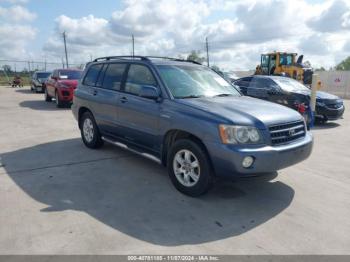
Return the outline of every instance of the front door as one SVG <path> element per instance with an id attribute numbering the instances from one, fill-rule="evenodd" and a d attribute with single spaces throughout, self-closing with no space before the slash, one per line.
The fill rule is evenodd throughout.
<path id="1" fill-rule="evenodd" d="M 139 96 L 141 87 L 145 85 L 159 87 L 155 78 L 151 71 L 147 66 L 139 64 L 131 64 L 128 71 L 124 89 L 119 98 L 118 117 L 118 124 L 122 133 L 123 138 L 129 142 L 145 148 L 154 152 L 159 152 L 160 146 L 156 143 L 159 132 L 159 119 L 161 103 L 151 99 L 144 98 Z"/>

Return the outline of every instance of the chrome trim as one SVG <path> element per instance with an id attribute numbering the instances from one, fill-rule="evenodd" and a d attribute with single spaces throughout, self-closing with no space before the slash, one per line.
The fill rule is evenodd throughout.
<path id="1" fill-rule="evenodd" d="M 103 140 L 108 143 L 112 144 L 118 147 L 122 148 L 131 152 L 149 159 L 159 164 L 161 164 L 162 163 L 160 159 L 148 153 L 142 152 L 140 152 L 136 150 L 130 148 L 125 144 L 118 142 L 112 140 L 104 137 L 102 137 L 102 141 Z"/>

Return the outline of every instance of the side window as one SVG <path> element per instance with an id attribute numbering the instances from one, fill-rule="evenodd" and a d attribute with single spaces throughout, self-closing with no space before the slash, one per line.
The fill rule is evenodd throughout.
<path id="1" fill-rule="evenodd" d="M 144 85 L 157 86 L 157 83 L 153 76 L 151 72 L 147 67 L 142 65 L 132 64 L 129 69 L 128 74 L 128 75 L 125 87 L 125 92 L 137 95 L 139 95 L 141 87 Z"/>
<path id="2" fill-rule="evenodd" d="M 270 79 L 258 78 L 253 78 L 253 82 L 252 80 L 250 87 L 254 88 L 263 89 L 271 89 L 271 84 Z"/>
<path id="3" fill-rule="evenodd" d="M 105 73 L 103 82 L 102 87 L 106 89 L 116 90 L 120 90 L 123 76 L 126 68 L 126 64 L 116 63 L 114 64 L 109 64 L 107 68 Z"/>
<path id="4" fill-rule="evenodd" d="M 96 65 L 92 65 L 89 69 L 84 79 L 83 84 L 86 85 L 91 86 L 95 86 L 96 82 L 100 72 L 103 65 L 102 64 L 98 64 Z"/>
<path id="5" fill-rule="evenodd" d="M 252 79 L 251 77 L 246 77 L 244 78 L 243 78 L 239 80 L 236 82 L 234 83 L 237 83 L 238 86 L 243 87 L 248 87 Z"/>

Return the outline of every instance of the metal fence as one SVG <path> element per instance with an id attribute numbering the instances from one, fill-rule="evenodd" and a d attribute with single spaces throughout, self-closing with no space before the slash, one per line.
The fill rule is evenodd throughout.
<path id="1" fill-rule="evenodd" d="M 34 72 L 39 71 L 52 71 L 59 68 L 66 68 L 66 64 L 63 62 L 39 61 L 30 61 L 8 60 L 0 60 L 0 85 L 7 85 L 12 81 L 15 76 L 20 76 L 24 84 L 25 85 L 29 85 L 30 79 Z M 84 63 L 74 64 L 69 64 L 68 67 L 71 68 L 80 68 L 82 69 L 85 65 L 85 61 Z"/>

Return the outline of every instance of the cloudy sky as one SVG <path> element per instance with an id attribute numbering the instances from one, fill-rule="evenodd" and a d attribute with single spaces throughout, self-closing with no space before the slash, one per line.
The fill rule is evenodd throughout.
<path id="1" fill-rule="evenodd" d="M 227 70 L 239 70 L 252 69 L 259 62 L 261 53 L 277 50 L 301 53 L 316 67 L 323 66 L 327 68 L 338 63 L 350 54 L 350 0 L 300 0 L 286 1 L 262 0 L 258 1 L 248 0 L 135 0 L 126 0 L 122 1 L 112 0 L 95 1 L 89 0 L 0 0 L 0 59 L 35 60 L 61 61 L 64 53 L 62 32 L 67 32 L 68 50 L 71 62 L 78 63 L 89 61 L 91 57 L 114 55 L 131 54 L 131 35 L 135 34 L 135 51 L 137 55 L 185 56 L 192 50 L 199 50 L 205 54 L 205 38 L 208 37 L 210 49 L 210 56 L 213 63 Z"/>

